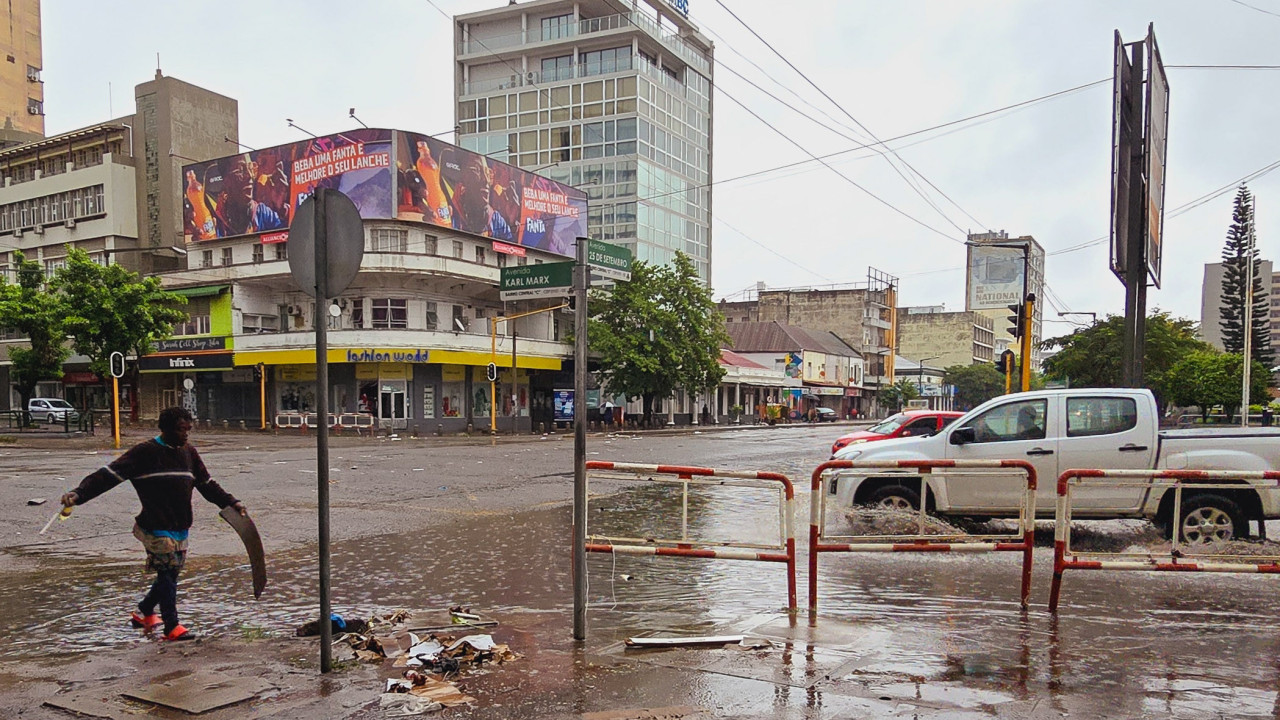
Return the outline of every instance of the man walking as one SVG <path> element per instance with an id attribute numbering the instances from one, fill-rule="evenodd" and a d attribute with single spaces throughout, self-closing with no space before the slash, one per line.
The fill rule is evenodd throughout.
<path id="1" fill-rule="evenodd" d="M 192 524 L 192 488 L 198 490 L 204 498 L 220 508 L 233 507 L 242 515 L 248 515 L 244 505 L 212 480 L 196 449 L 187 443 L 193 416 L 185 408 L 173 407 L 160 412 L 158 424 L 161 433 L 151 440 L 138 444 L 112 462 L 84 478 L 77 488 L 61 496 L 64 507 L 83 504 L 127 480 L 132 483 L 143 508 L 136 517 L 133 532 L 147 552 L 147 569 L 157 574 L 152 586 L 130 617 L 132 626 L 150 630 L 163 623 L 165 640 L 188 640 L 193 635 L 179 623 L 176 602 L 178 576 L 186 560 L 189 530 Z M 161 615 L 154 614 L 158 605 Z"/>

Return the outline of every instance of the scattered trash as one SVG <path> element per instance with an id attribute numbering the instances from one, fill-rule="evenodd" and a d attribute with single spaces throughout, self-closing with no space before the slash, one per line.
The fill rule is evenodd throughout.
<path id="1" fill-rule="evenodd" d="M 366 632 L 369 627 L 369 622 L 365 620 L 356 618 L 347 620 L 337 613 L 331 613 L 331 632 L 336 633 L 346 632 L 359 634 Z M 318 636 L 320 632 L 319 620 L 312 620 L 296 628 L 295 635 L 301 637 Z"/>
<path id="2" fill-rule="evenodd" d="M 289 462 L 287 461 L 275 461 L 274 464 L 286 464 Z"/>
<path id="3" fill-rule="evenodd" d="M 26 504 L 29 506 L 36 506 L 45 504 L 48 500 L 45 498 L 33 498 L 27 500 Z"/>
<path id="4" fill-rule="evenodd" d="M 443 709 L 443 704 L 428 699 L 405 693 L 382 693 L 379 698 L 379 706 L 388 718 L 421 716 L 437 712 Z"/>
<path id="5" fill-rule="evenodd" d="M 625 643 L 627 647 L 669 647 L 738 644 L 744 640 L 744 635 L 727 635 L 723 636 L 675 637 L 626 638 Z"/>
<path id="6" fill-rule="evenodd" d="M 412 471 L 417 472 L 423 471 L 426 469 L 424 468 L 413 468 Z"/>
<path id="7" fill-rule="evenodd" d="M 769 639 L 758 637 L 746 637 L 739 644 L 742 649 L 764 649 L 773 647 L 773 643 Z"/>
<path id="8" fill-rule="evenodd" d="M 585 713 L 580 716 L 582 720 L 682 720 L 686 718 L 703 718 L 708 716 L 702 709 L 689 706 L 666 706 L 668 707 L 645 708 L 635 708 L 613 711 L 606 711 Z"/>
<path id="9" fill-rule="evenodd" d="M 633 576 L 628 574 L 620 574 L 618 577 L 624 581 L 629 581 L 633 579 Z"/>

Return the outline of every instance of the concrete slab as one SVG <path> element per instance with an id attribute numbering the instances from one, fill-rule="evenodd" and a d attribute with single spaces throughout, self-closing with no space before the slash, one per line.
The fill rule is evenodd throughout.
<path id="1" fill-rule="evenodd" d="M 126 720 L 128 713 L 121 706 L 113 703 L 118 697 L 118 692 L 110 689 L 99 689 L 97 690 L 84 690 L 56 695 L 44 701 L 44 705 L 68 711 L 79 716 L 109 720 Z"/>

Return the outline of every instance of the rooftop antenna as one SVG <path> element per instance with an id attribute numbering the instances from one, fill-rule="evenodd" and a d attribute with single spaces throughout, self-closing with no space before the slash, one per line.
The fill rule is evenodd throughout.
<path id="1" fill-rule="evenodd" d="M 156 79 L 163 77 L 162 74 L 160 60 L 160 54 L 158 51 L 156 54 L 157 65 L 156 70 Z"/>

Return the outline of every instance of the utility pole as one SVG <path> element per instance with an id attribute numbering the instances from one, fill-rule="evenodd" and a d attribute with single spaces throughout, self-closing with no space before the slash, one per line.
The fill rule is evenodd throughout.
<path id="1" fill-rule="evenodd" d="M 1256 199 L 1249 212 L 1249 238 L 1246 254 L 1246 271 L 1244 281 L 1244 301 L 1242 387 L 1241 410 L 1241 427 L 1248 427 L 1250 400 L 1253 306 L 1254 263 L 1253 258 L 1256 245 L 1255 227 Z"/>

